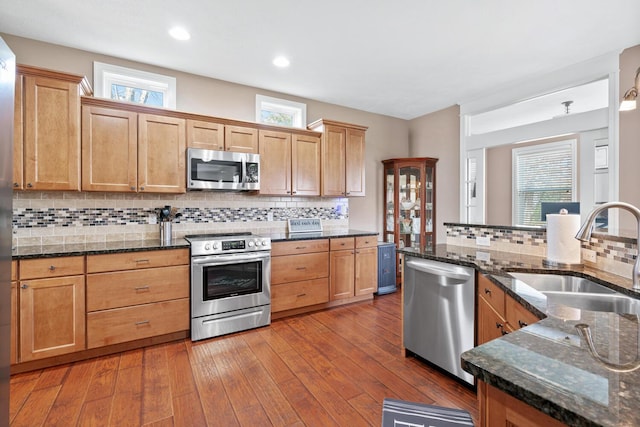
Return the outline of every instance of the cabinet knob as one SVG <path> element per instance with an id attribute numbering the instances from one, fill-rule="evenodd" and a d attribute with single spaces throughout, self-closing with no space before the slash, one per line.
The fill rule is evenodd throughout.
<path id="1" fill-rule="evenodd" d="M 28 183 L 27 186 L 28 188 L 32 188 L 33 187 L 32 183 Z"/>
<path id="2" fill-rule="evenodd" d="M 521 328 L 529 325 L 528 324 L 528 323 L 525 322 L 521 320 L 518 320 L 518 323 Z"/>
<path id="3" fill-rule="evenodd" d="M 502 324 L 498 322 L 496 322 L 496 327 L 497 329 L 501 329 L 503 328 L 503 324 Z"/>
<path id="4" fill-rule="evenodd" d="M 130 189 L 133 191 L 135 191 L 136 187 L 135 189 L 135 186 L 131 186 Z"/>
<path id="5" fill-rule="evenodd" d="M 49 268 L 50 271 L 55 271 L 56 269 L 57 268 L 53 265 L 50 265 Z"/>
<path id="6" fill-rule="evenodd" d="M 17 188 L 21 185 L 18 184 L 20 183 L 14 182 L 13 186 L 16 188 Z"/>
<path id="7" fill-rule="evenodd" d="M 21 285 L 21 289 L 27 289 L 29 287 L 26 283 Z"/>
<path id="8" fill-rule="evenodd" d="M 491 296 L 491 290 L 490 290 L 486 288 L 484 290 L 485 294 L 487 294 Z"/>
<path id="9" fill-rule="evenodd" d="M 291 194 L 297 194 L 297 191 L 292 191 Z"/>
<path id="10" fill-rule="evenodd" d="M 144 191 L 145 189 L 144 185 L 143 187 L 142 185 L 140 188 L 140 191 Z"/>

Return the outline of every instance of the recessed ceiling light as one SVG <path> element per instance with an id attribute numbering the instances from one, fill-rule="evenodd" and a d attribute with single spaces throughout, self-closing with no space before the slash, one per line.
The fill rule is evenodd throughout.
<path id="1" fill-rule="evenodd" d="M 290 60 L 283 56 L 279 56 L 275 58 L 274 57 L 273 64 L 276 66 L 281 68 L 288 67 L 290 64 Z"/>
<path id="2" fill-rule="evenodd" d="M 174 39 L 182 41 L 189 40 L 191 36 L 189 32 L 185 29 L 181 27 L 174 27 L 169 30 L 169 33 Z"/>

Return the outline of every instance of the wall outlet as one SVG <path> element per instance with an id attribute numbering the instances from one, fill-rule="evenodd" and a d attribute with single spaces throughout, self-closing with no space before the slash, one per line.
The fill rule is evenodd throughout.
<path id="1" fill-rule="evenodd" d="M 582 256 L 584 261 L 595 263 L 597 262 L 596 259 L 596 251 L 587 249 L 583 249 L 582 252 Z"/>
<path id="2" fill-rule="evenodd" d="M 490 260 L 490 254 L 487 252 L 480 251 L 476 251 L 476 259 L 480 261 L 489 262 Z"/>
<path id="3" fill-rule="evenodd" d="M 157 224 L 157 215 L 153 214 L 149 214 L 148 219 L 148 224 Z"/>
<path id="4" fill-rule="evenodd" d="M 273 212 L 268 212 L 267 215 L 267 221 L 272 221 L 274 220 L 273 216 Z"/>
<path id="5" fill-rule="evenodd" d="M 477 236 L 476 239 L 476 245 L 479 246 L 490 246 L 490 237 L 488 236 Z"/>

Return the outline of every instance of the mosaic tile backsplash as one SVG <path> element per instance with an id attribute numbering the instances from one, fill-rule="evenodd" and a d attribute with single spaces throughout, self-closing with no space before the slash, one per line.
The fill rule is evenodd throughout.
<path id="1" fill-rule="evenodd" d="M 251 195 L 243 193 L 203 192 L 190 192 L 180 195 L 131 194 L 111 193 L 41 192 L 15 192 L 13 200 L 13 245 L 18 246 L 65 243 L 73 243 L 149 239 L 159 238 L 159 226 L 153 223 L 157 218 L 158 209 L 166 205 L 174 206 L 181 215 L 173 221 L 173 237 L 178 238 L 188 234 L 246 231 L 257 233 L 277 233 L 286 232 L 288 218 L 321 218 L 325 230 L 348 227 L 348 198 L 314 198 L 270 197 Z"/>
<path id="2" fill-rule="evenodd" d="M 447 235 L 447 244 L 451 245 L 476 248 L 478 251 L 491 250 L 543 257 L 546 256 L 546 229 L 492 226 L 445 223 Z M 590 243 L 582 243 L 583 259 L 584 264 L 607 272 L 625 277 L 631 277 L 631 270 L 637 256 L 637 247 L 635 239 L 593 233 Z M 596 254 L 596 262 L 585 261 L 584 250 L 593 250 Z M 489 246 L 479 246 L 476 242 L 476 237 L 485 237 L 489 239 Z"/>

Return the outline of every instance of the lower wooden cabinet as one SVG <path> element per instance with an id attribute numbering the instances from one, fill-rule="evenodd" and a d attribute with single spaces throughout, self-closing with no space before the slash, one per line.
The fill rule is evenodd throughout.
<path id="1" fill-rule="evenodd" d="M 182 330 L 190 329 L 189 304 L 189 298 L 180 299 L 93 312 L 87 314 L 87 326 L 88 348 L 95 348 L 165 334 Z"/>
<path id="2" fill-rule="evenodd" d="M 355 296 L 371 294 L 377 291 L 378 277 L 378 265 L 377 242 L 375 236 L 355 237 Z"/>
<path id="3" fill-rule="evenodd" d="M 478 380 L 478 395 L 480 406 L 481 421 L 480 426 L 535 427 L 558 427 L 566 425 L 559 421 L 490 385 Z"/>
<path id="4" fill-rule="evenodd" d="M 18 303 L 17 292 L 18 286 L 16 281 L 11 281 L 11 301 L 10 305 L 11 309 L 10 340 L 10 364 L 14 364 L 18 362 L 18 332 L 18 320 L 17 316 L 19 307 L 18 308 Z"/>
<path id="5" fill-rule="evenodd" d="M 19 309 L 20 361 L 23 362 L 76 352 L 85 349 L 85 281 L 84 276 L 64 276 L 51 278 L 24 280 L 20 281 Z"/>
<path id="6" fill-rule="evenodd" d="M 328 253 L 329 243 L 327 239 L 320 240 L 314 240 L 287 242 L 275 242 L 272 249 L 271 276 L 271 283 L 272 301 L 271 308 L 273 313 L 302 308 L 329 302 L 329 257 Z"/>
<path id="7" fill-rule="evenodd" d="M 330 257 L 331 261 L 330 290 L 330 300 L 336 300 L 372 294 L 377 290 L 377 241 L 375 236 L 361 236 L 354 238 L 343 238 L 331 239 L 331 248 Z"/>

